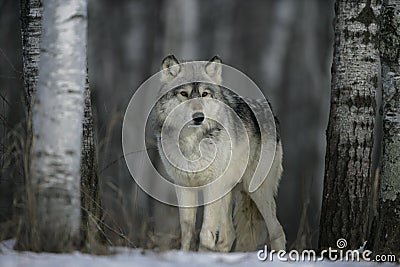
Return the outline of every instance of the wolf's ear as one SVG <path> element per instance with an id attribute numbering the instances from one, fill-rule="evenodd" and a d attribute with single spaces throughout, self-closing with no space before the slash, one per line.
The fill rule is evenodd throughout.
<path id="1" fill-rule="evenodd" d="M 221 73 L 222 75 L 222 67 L 221 63 L 222 63 L 221 59 L 217 56 L 215 56 L 207 62 L 205 66 L 205 70 L 208 75 L 215 81 L 217 82 L 221 82 L 222 78 Z"/>
<path id="2" fill-rule="evenodd" d="M 162 62 L 162 79 L 167 80 L 169 80 L 177 76 L 179 73 L 181 69 L 181 67 L 179 64 L 179 62 L 174 55 L 169 55 L 165 57 Z"/>

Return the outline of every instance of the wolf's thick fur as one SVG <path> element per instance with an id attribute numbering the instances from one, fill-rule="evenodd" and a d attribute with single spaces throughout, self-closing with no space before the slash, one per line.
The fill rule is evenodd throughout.
<path id="1" fill-rule="evenodd" d="M 284 232 L 276 216 L 276 209 L 275 198 L 282 172 L 282 147 L 276 121 L 272 118 L 265 118 L 264 134 L 275 143 L 275 154 L 270 171 L 267 177 L 256 191 L 249 193 L 248 188 L 260 156 L 261 138 L 261 131 L 254 114 L 268 108 L 268 103 L 264 100 L 243 99 L 231 91 L 218 85 L 222 79 L 220 60 L 217 56 L 199 67 L 187 67 L 179 62 L 174 56 L 168 56 L 162 62 L 162 96 L 155 106 L 154 124 L 156 128 L 158 149 L 164 166 L 168 174 L 177 184 L 187 186 L 200 186 L 210 183 L 224 171 L 230 159 L 227 155 L 232 147 L 244 155 L 248 142 L 249 156 L 244 173 L 238 184 L 232 180 L 233 190 L 221 198 L 205 206 L 199 246 L 200 250 L 227 251 L 233 250 L 240 251 L 248 251 L 255 250 L 260 238 L 267 228 L 272 249 L 277 250 L 285 249 L 286 240 Z M 180 207 L 181 248 L 186 251 L 193 247 L 196 213 L 196 207 Z M 162 127 L 166 137 L 179 129 L 179 147 L 181 154 L 177 154 L 162 148 L 161 131 Z M 181 117 L 178 113 L 170 123 L 166 125 L 167 116 L 179 105 L 185 102 L 190 103 Z M 236 113 L 237 117 L 215 106 L 207 103 L 206 99 L 213 99 L 223 102 Z M 190 193 L 177 191 L 178 200 L 196 202 L 197 195 Z M 214 160 L 207 167 L 195 172 L 187 171 L 194 164 L 200 165 L 209 161 L 213 156 Z M 206 82 L 191 82 L 174 88 L 173 84 L 179 84 L 179 79 L 183 81 L 188 77 Z M 203 112 L 218 114 L 221 118 L 220 123 L 205 117 Z M 176 167 L 171 161 L 183 162 L 178 157 L 182 156 L 194 162 L 182 163 L 183 168 Z M 230 169 L 228 175 L 236 174 L 241 171 L 235 168 L 240 165 L 241 158 Z M 188 112 L 193 117 L 193 121 L 185 123 L 184 119 Z M 216 149 L 222 153 L 210 153 Z M 241 129 L 239 119 L 245 127 Z M 224 128 L 232 130 L 230 135 Z M 243 139 L 247 135 L 249 142 Z M 226 144 L 231 143 L 231 148 Z"/>

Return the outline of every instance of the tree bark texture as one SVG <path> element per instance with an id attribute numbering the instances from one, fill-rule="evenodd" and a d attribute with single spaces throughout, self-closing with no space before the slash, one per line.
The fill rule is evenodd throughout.
<path id="1" fill-rule="evenodd" d="M 101 207 L 100 189 L 100 185 L 98 173 L 97 153 L 94 136 L 93 121 L 91 98 L 91 94 L 89 86 L 89 79 L 87 78 L 86 80 L 84 113 L 83 124 L 81 164 L 80 168 L 81 176 L 81 200 L 82 212 L 81 216 L 82 220 L 82 246 L 89 245 L 90 249 L 95 249 L 104 241 L 103 230 L 103 211 Z"/>
<path id="2" fill-rule="evenodd" d="M 24 174 L 25 184 L 29 182 L 29 178 L 30 160 L 25 155 L 29 155 L 32 142 L 32 107 L 37 89 L 40 55 L 40 43 L 42 27 L 42 14 L 43 10 L 41 0 L 20 0 L 20 13 L 21 29 L 22 49 L 23 77 L 23 84 L 25 99 L 25 110 L 27 126 L 26 133 L 26 137 L 24 156 Z M 25 203 L 25 213 L 26 217 L 22 217 L 18 232 L 18 236 L 15 248 L 23 250 L 30 247 L 32 243 L 29 232 L 31 215 L 28 206 L 32 200 L 31 196 L 26 187 L 20 190 L 24 192 L 23 200 Z"/>
<path id="3" fill-rule="evenodd" d="M 39 67 L 38 89 L 33 109 L 33 142 L 31 152 L 31 167 L 30 188 L 34 197 L 34 222 L 31 230 L 36 237 L 36 243 L 32 249 L 40 251 L 68 251 L 78 246 L 81 222 L 80 167 L 81 154 L 82 124 L 84 109 L 84 93 L 86 77 L 86 42 L 87 20 L 87 4 L 85 0 L 43 0 L 43 13 L 40 62 Z"/>
<path id="4" fill-rule="evenodd" d="M 330 113 L 327 134 L 327 147 L 325 163 L 325 171 L 323 199 L 320 223 L 320 236 L 319 245 L 320 249 L 336 246 L 336 241 L 340 238 L 345 238 L 348 244 L 346 249 L 358 249 L 366 239 L 368 230 L 371 184 L 371 170 L 376 108 L 375 98 L 380 65 L 379 60 L 379 52 L 377 43 L 379 6 L 375 1 L 367 0 L 361 1 L 337 0 L 335 7 L 336 16 L 334 24 L 335 37 L 334 44 L 334 55 L 332 68 L 331 101 Z"/>
<path id="5" fill-rule="evenodd" d="M 383 2 L 381 17 L 380 38 L 380 44 L 382 71 L 381 73 L 383 90 L 383 151 L 381 165 L 378 214 L 377 233 L 374 244 L 374 251 L 377 253 L 396 254 L 400 258 L 400 55 L 400 1 L 396 0 L 387 0 Z"/>
<path id="6" fill-rule="evenodd" d="M 25 98 L 28 114 L 30 113 L 32 102 L 32 98 L 35 94 L 36 90 L 38 74 L 40 51 L 40 43 L 42 20 L 42 5 L 41 0 L 21 0 L 20 4 L 21 20 L 22 46 L 23 69 Z"/>

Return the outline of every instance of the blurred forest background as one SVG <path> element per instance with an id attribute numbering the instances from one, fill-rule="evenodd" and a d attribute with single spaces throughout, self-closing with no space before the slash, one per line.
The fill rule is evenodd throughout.
<path id="1" fill-rule="evenodd" d="M 249 1 L 231 0 L 119 0 L 89 0 L 88 69 L 94 110 L 103 206 L 108 237 L 113 244 L 146 247 L 179 247 L 179 228 L 177 208 L 162 204 L 148 196 L 136 186 L 127 168 L 122 154 L 121 137 L 122 122 L 125 110 L 131 97 L 140 84 L 160 69 L 162 58 L 168 54 L 175 54 L 179 59 L 192 60 L 206 60 L 218 54 L 225 63 L 242 71 L 255 81 L 269 100 L 280 121 L 284 150 L 284 173 L 278 195 L 278 216 L 287 235 L 288 248 L 303 249 L 317 246 L 317 242 L 322 190 L 326 138 L 325 133 L 328 120 L 330 92 L 330 69 L 332 57 L 333 39 L 332 21 L 334 13 L 333 0 L 253 0 Z M 23 175 L 23 152 L 26 122 L 24 108 L 19 1 L 11 0 L 0 0 L 0 218 L 0 239 L 15 236 Z"/>

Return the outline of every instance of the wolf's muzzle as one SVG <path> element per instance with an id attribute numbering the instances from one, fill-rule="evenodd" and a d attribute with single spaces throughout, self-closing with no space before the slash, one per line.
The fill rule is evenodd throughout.
<path id="1" fill-rule="evenodd" d="M 195 112 L 192 116 L 192 118 L 194 122 L 194 124 L 199 125 L 203 122 L 205 118 L 204 113 L 200 112 Z"/>

